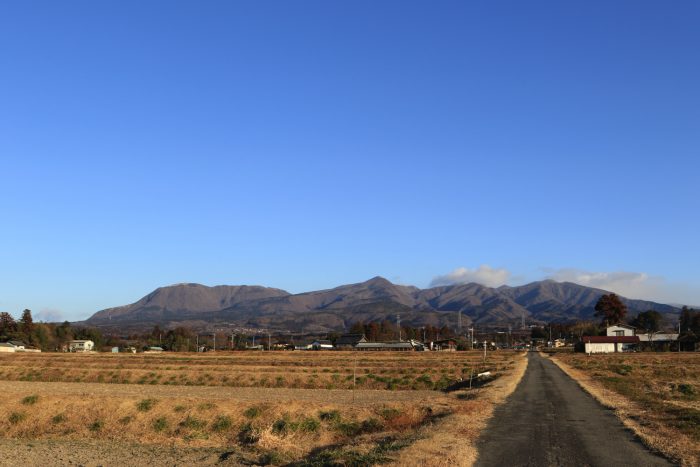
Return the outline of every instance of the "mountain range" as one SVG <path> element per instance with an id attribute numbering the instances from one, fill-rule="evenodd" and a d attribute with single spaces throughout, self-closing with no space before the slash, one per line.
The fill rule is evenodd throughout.
<path id="1" fill-rule="evenodd" d="M 162 327 L 188 326 L 197 328 L 230 327 L 265 329 L 276 331 L 311 332 L 343 331 L 358 321 L 395 320 L 398 313 L 402 324 L 418 327 L 426 325 L 455 327 L 460 318 L 463 326 L 515 326 L 556 321 L 561 322 L 593 318 L 595 303 L 606 291 L 568 282 L 540 281 L 520 286 L 489 287 L 474 283 L 452 285 L 421 289 L 413 286 L 397 285 L 381 277 L 375 277 L 365 282 L 340 286 L 332 289 L 293 294 L 280 289 L 257 286 L 208 286 L 190 283 L 161 287 L 132 304 L 98 311 L 82 324 L 106 328 L 127 329 L 158 325 Z M 671 318 L 679 313 L 678 307 L 658 303 L 621 297 L 627 306 L 629 315 L 634 316 L 642 311 L 653 309 Z"/>

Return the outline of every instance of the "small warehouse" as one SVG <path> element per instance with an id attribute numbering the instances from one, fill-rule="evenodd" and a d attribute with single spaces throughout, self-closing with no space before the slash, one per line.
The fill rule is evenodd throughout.
<path id="1" fill-rule="evenodd" d="M 601 353 L 613 353 L 630 351 L 636 349 L 640 341 L 638 336 L 583 336 L 582 340 L 584 344 L 584 352 L 588 354 Z"/>

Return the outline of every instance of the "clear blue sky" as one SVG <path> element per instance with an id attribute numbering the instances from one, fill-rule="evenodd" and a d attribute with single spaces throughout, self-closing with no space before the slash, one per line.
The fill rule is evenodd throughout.
<path id="1" fill-rule="evenodd" d="M 179 282 L 268 285 L 298 292 L 365 280 L 376 275 L 422 287 L 460 267 L 475 275 L 482 264 L 501 271 L 511 285 L 546 277 L 625 282 L 618 289 L 640 286 L 638 296 L 700 305 L 700 3 L 693 1 L 466 2 L 462 1 L 250 1 L 122 1 L 9 1 L 0 5 L 0 310 L 18 315 L 23 308 L 76 320 L 103 308 L 133 302 L 156 287 Z"/>

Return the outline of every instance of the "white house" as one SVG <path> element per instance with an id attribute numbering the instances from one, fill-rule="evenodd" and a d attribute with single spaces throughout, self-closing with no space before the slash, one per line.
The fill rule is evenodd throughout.
<path id="1" fill-rule="evenodd" d="M 90 340 L 73 340 L 68 343 L 69 352 L 83 352 L 92 351 L 94 348 L 94 342 Z"/>
<path id="2" fill-rule="evenodd" d="M 13 353 L 15 352 L 15 348 L 12 344 L 6 343 L 0 343 L 0 353 Z"/>
<path id="3" fill-rule="evenodd" d="M 636 336 L 635 327 L 623 324 L 618 324 L 616 325 L 606 327 L 606 336 Z"/>
<path id="4" fill-rule="evenodd" d="M 586 354 L 601 353 L 609 353 L 624 352 L 632 350 L 638 345 L 640 340 L 638 336 L 614 336 L 583 336 L 582 339 L 584 343 L 584 350 Z"/>

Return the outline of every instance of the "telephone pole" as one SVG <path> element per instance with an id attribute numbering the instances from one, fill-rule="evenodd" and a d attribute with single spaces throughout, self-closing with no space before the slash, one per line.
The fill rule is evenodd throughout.
<path id="1" fill-rule="evenodd" d="M 401 338 L 401 329 L 400 318 L 400 314 L 397 313 L 397 324 L 399 339 L 399 343 L 402 339 Z"/>

